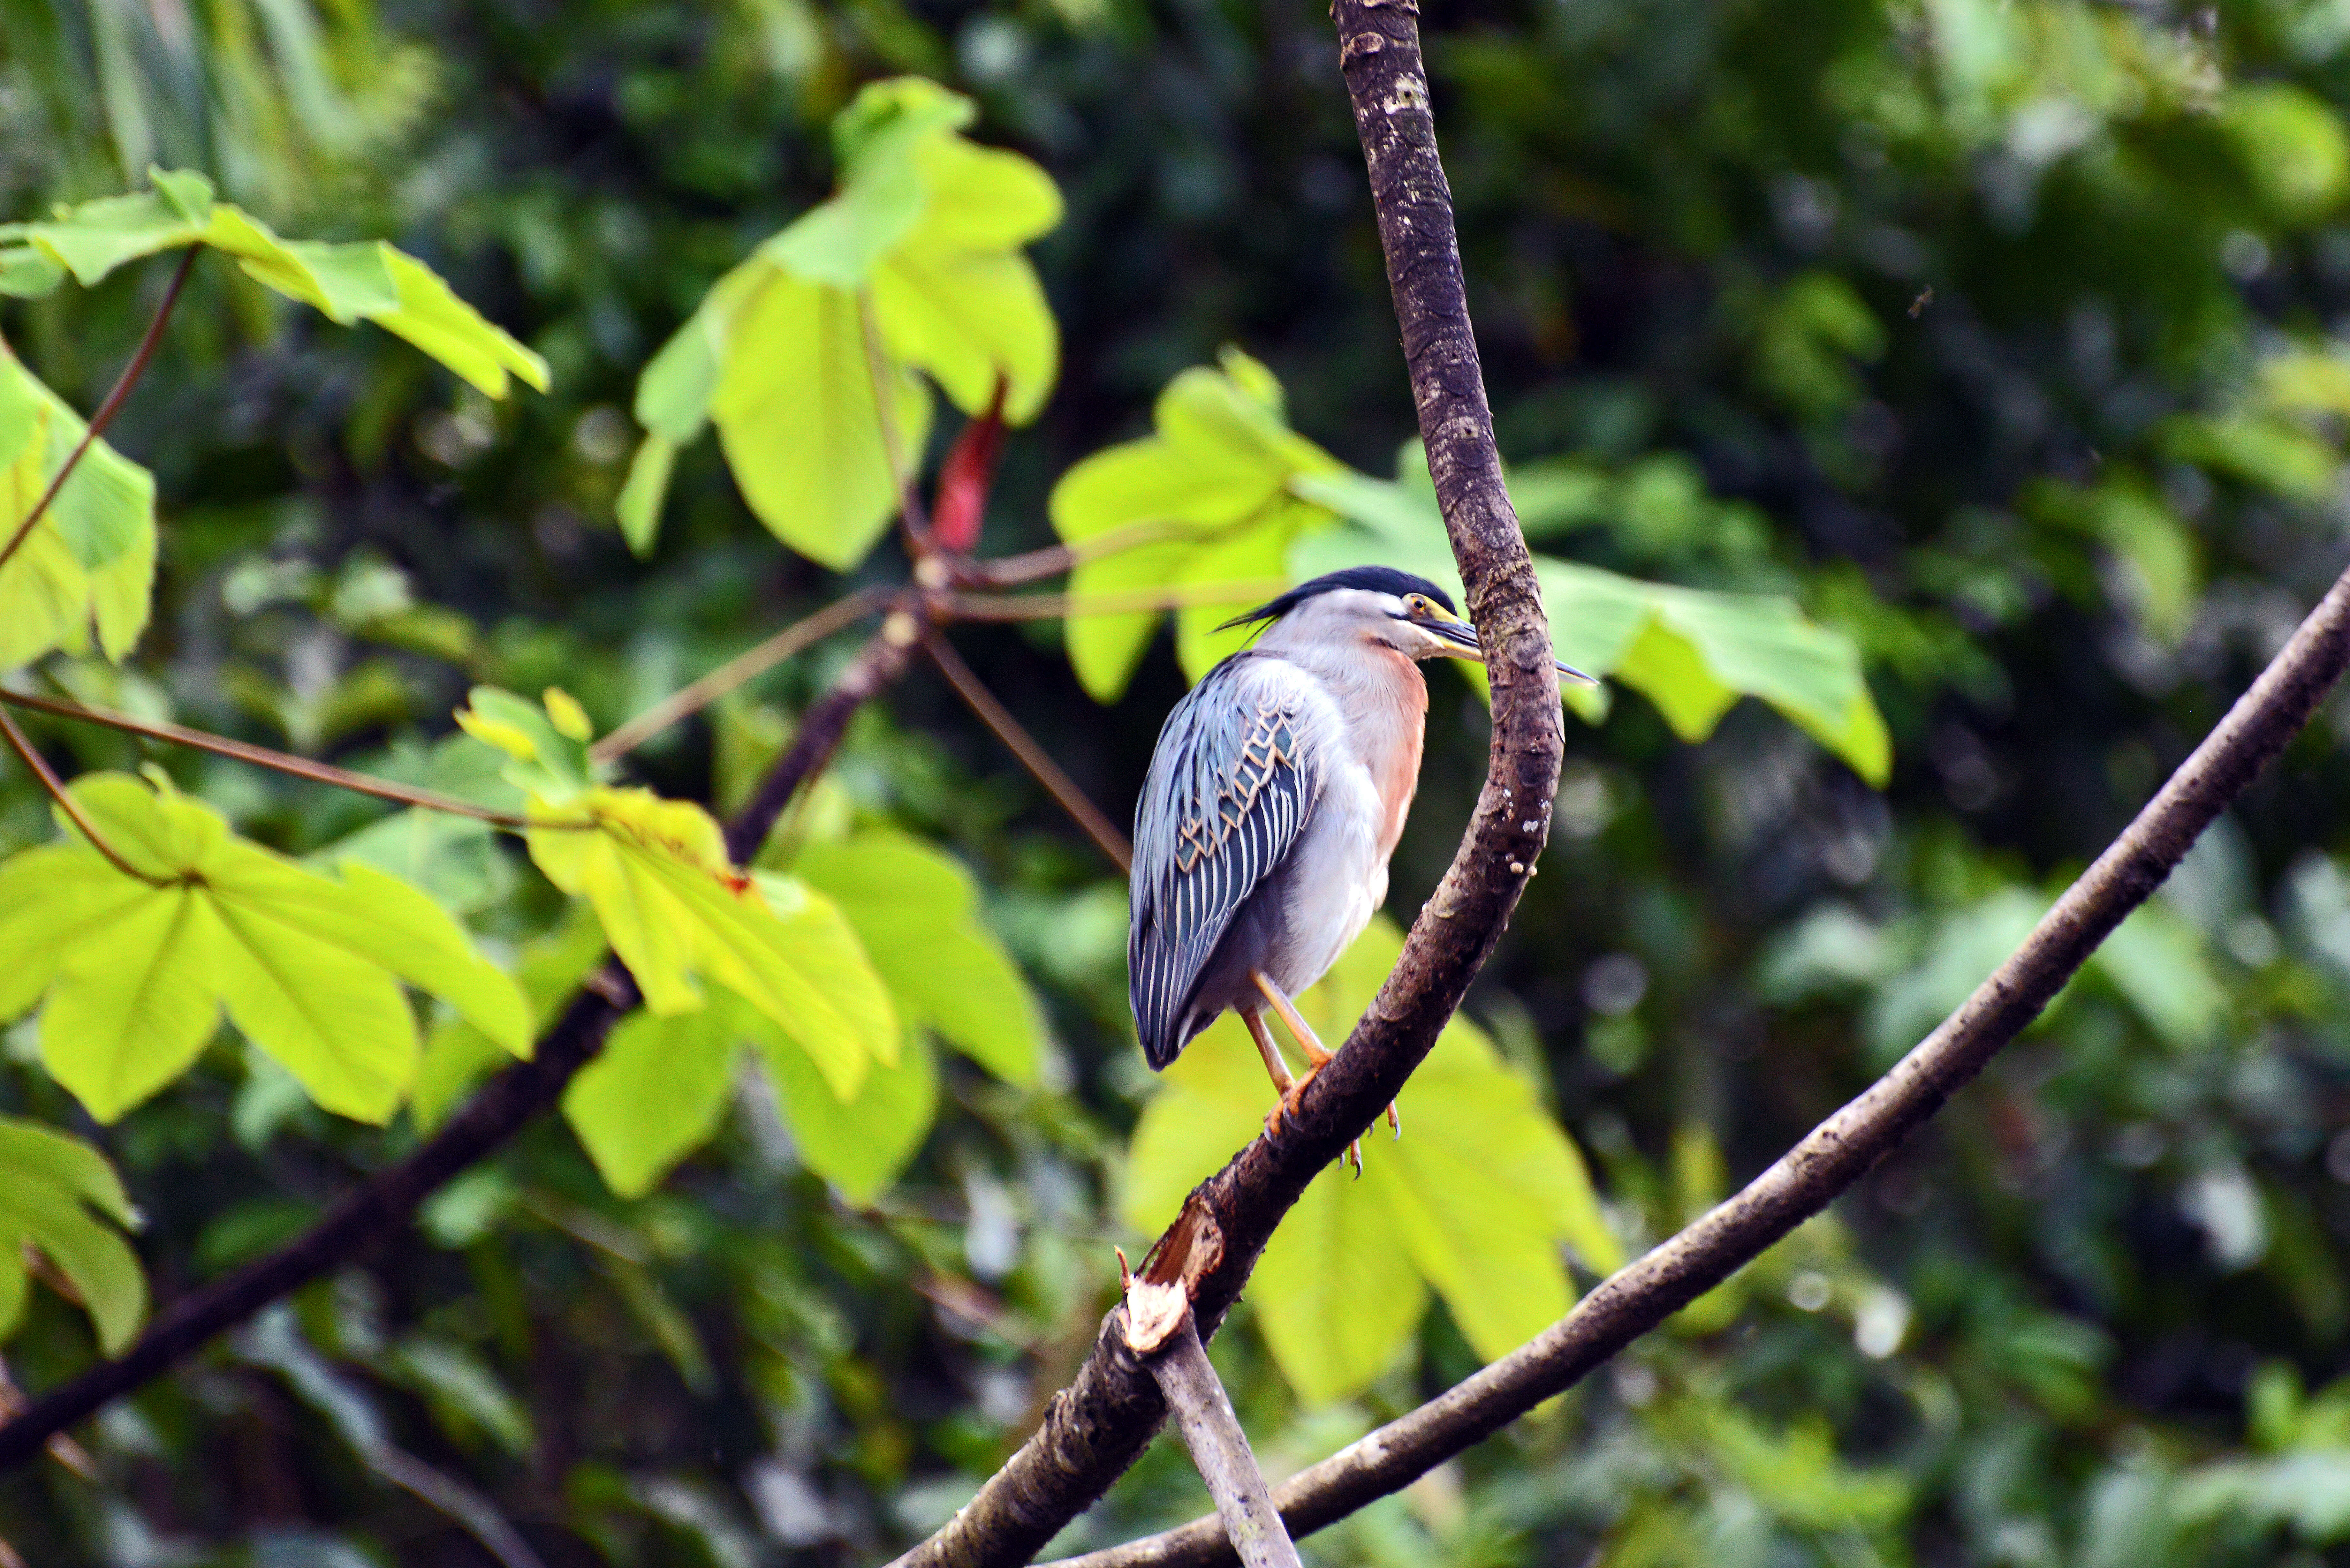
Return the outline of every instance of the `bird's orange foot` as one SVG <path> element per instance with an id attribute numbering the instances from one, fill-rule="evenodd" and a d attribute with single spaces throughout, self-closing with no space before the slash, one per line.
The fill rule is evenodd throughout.
<path id="1" fill-rule="evenodd" d="M 1390 1127 L 1393 1139 L 1400 1141 L 1400 1118 L 1398 1106 L 1391 1101 L 1386 1111 L 1386 1119 Z"/>

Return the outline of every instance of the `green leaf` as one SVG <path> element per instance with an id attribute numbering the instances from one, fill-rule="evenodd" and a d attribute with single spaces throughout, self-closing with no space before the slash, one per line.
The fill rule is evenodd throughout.
<path id="1" fill-rule="evenodd" d="M 1648 697 L 1683 740 L 1702 740 L 1742 695 L 1752 695 L 1772 704 L 1876 786 L 1889 777 L 1891 742 L 1862 673 L 1858 650 L 1848 637 L 1808 620 L 1792 601 L 1772 596 L 1717 593 L 1638 581 L 1585 566 L 1538 555 L 1535 562 L 1557 655 L 1586 674 L 1617 677 Z M 1292 489 L 1346 514 L 1357 526 L 1301 534 L 1287 556 L 1290 574 L 1301 577 L 1375 561 L 1418 572 L 1457 593 L 1461 584 L 1432 496 L 1409 486 L 1349 475 L 1336 483 L 1320 475 L 1294 482 Z M 1596 719 L 1606 711 L 1572 689 L 1564 694 L 1586 718 Z"/>
<path id="2" fill-rule="evenodd" d="M 525 793 L 550 804 L 565 804 L 589 791 L 601 776 L 584 739 L 567 733 L 556 722 L 550 705 L 531 701 L 494 687 L 477 686 L 469 692 L 469 707 L 455 713 L 458 725 L 473 737 L 506 753 L 513 761 L 501 771 L 501 776 Z"/>
<path id="3" fill-rule="evenodd" d="M 676 451 L 715 420 L 730 467 L 754 513 L 791 548 L 839 570 L 869 552 L 896 509 L 899 482 L 890 471 L 875 379 L 889 387 L 890 425 L 901 463 L 919 464 L 927 443 L 931 400 L 913 369 L 927 371 L 967 413 L 988 408 L 1000 375 L 1007 383 L 1006 418 L 1024 424 L 1040 410 L 1057 371 L 1057 331 L 1032 266 L 1018 248 L 1059 222 L 1060 196 L 1048 176 L 1019 155 L 973 146 L 954 133 L 973 116 L 971 101 L 916 78 L 870 84 L 835 121 L 845 177 L 837 193 L 768 240 L 721 280 L 639 379 L 635 414 L 648 432 L 617 505 L 625 537 L 640 555 L 650 549 Z"/>
<path id="4" fill-rule="evenodd" d="M 101 440 L 93 441 L 41 520 L 0 572 L 0 670 L 16 667 L 57 648 L 78 655 L 88 648 L 92 628 L 106 657 L 119 661 L 147 624 L 155 542 L 152 476 Z M 0 343 L 0 543 L 13 537 L 86 433 L 86 422 L 25 369 L 4 343 Z"/>
<path id="5" fill-rule="evenodd" d="M 668 1017 L 638 1011 L 613 1029 L 602 1052 L 576 1075 L 561 1099 L 564 1115 L 613 1193 L 625 1199 L 639 1198 L 660 1184 L 674 1166 L 713 1137 L 723 1116 L 738 1049 L 747 1035 L 753 1015 L 740 1000 L 727 996 L 695 1012 Z"/>
<path id="6" fill-rule="evenodd" d="M 88 1145 L 34 1122 L 0 1116 L 0 1340 L 16 1326 L 26 1293 L 26 1270 L 23 1253 L 26 1246 L 39 1247 L 71 1282 L 98 1330 L 100 1349 L 109 1357 L 128 1345 L 146 1314 L 148 1291 L 136 1257 L 125 1241 L 90 1211 L 123 1227 L 135 1227 L 139 1219 L 106 1158 Z"/>
<path id="7" fill-rule="evenodd" d="M 1596 1272 L 1621 1266 L 1622 1255 L 1575 1147 L 1475 1026 L 1456 1016 L 1399 1100 L 1405 1136 L 1390 1143 L 1376 1126 L 1366 1141 L 1367 1171 L 1358 1181 L 1336 1168 L 1319 1176 L 1268 1247 L 1250 1292 L 1276 1359 L 1302 1397 L 1315 1403 L 1357 1393 L 1388 1367 L 1418 1321 L 1431 1285 L 1474 1348 L 1490 1360 L 1515 1347 L 1563 1314 L 1573 1295 L 1558 1247 L 1569 1242 Z M 1259 1130 L 1274 1096 L 1240 1023 L 1227 1015 L 1195 1041 L 1167 1074 L 1167 1087 L 1148 1105 L 1135 1137 L 1121 1210 L 1131 1224 L 1149 1231 L 1171 1220 L 1186 1193 Z M 1380 917 L 1298 1005 L 1325 1039 L 1343 1039 L 1401 952 L 1400 931 Z"/>
<path id="8" fill-rule="evenodd" d="M 850 1096 L 837 1095 L 816 1062 L 788 1041 L 764 1030 L 754 1036 L 804 1164 L 857 1204 L 869 1203 L 902 1169 L 920 1146 L 935 1117 L 937 1096 L 936 1065 L 928 1044 L 919 1032 L 909 1033 L 894 1064 L 877 1064 Z"/>
<path id="9" fill-rule="evenodd" d="M 64 210 L 51 222 L 10 226 L 8 232 L 89 286 L 126 262 L 170 249 L 202 244 L 237 258 L 245 273 L 272 290 L 311 306 L 342 325 L 369 320 L 408 341 L 491 397 L 505 397 L 511 373 L 542 392 L 549 386 L 546 362 L 459 299 L 442 278 L 417 259 L 381 241 L 334 244 L 282 241 L 266 224 L 234 205 L 213 201 L 209 182 L 193 173 L 151 171 L 155 191 L 92 201 Z"/>
<path id="10" fill-rule="evenodd" d="M 111 846 L 147 880 L 123 875 L 86 845 L 37 846 L 0 865 L 11 914 L 0 919 L 0 954 L 20 959 L 0 995 L 10 1016 L 47 995 L 40 1029 L 44 1064 L 99 1119 L 111 1121 L 185 1071 L 213 1034 L 223 1005 L 253 1043 L 287 1069 L 321 1106 L 366 1121 L 386 1121 L 408 1088 L 419 1047 L 400 979 L 441 997 L 514 1051 L 529 1050 L 527 1011 L 512 981 L 476 955 L 458 926 L 415 889 L 354 861 L 338 882 L 232 836 L 216 812 L 177 794 L 160 794 L 124 774 L 95 774 L 76 782 L 72 794 Z"/>
<path id="11" fill-rule="evenodd" d="M 1288 430 L 1280 418 L 1278 385 L 1264 368 L 1234 350 L 1226 351 L 1223 369 L 1192 369 L 1174 378 L 1157 401 L 1153 436 L 1106 449 L 1074 466 L 1055 488 L 1048 506 L 1061 539 L 1075 545 L 1133 524 L 1165 524 L 1174 537 L 1118 551 L 1080 565 L 1070 576 L 1069 592 L 1080 599 L 1176 585 L 1202 588 L 1222 583 L 1263 584 L 1300 532 L 1326 521 L 1326 514 L 1290 499 L 1302 479 L 1345 472 L 1333 458 Z M 1163 616 L 1160 611 L 1073 615 L 1066 630 L 1072 666 L 1090 695 L 1106 703 L 1121 694 Z M 1205 631 L 1239 607 L 1230 604 L 1186 613 L 1187 665 L 1213 647 Z"/>
<path id="12" fill-rule="evenodd" d="M 2226 1014 L 2230 997 L 2214 973 L 2202 936 L 2167 904 L 2155 902 L 2141 906 L 2098 947 L 2091 961 L 2168 1045 L 2184 1050 L 2212 1043 Z"/>
<path id="13" fill-rule="evenodd" d="M 2222 98 L 2220 120 L 2238 148 L 2251 184 L 2272 214 L 2289 223 L 2307 223 L 2324 216 L 2350 189 L 2350 136 L 2327 101 L 2296 86 L 2282 82 L 2259 82 L 2229 86 Z"/>
<path id="14" fill-rule="evenodd" d="M 710 404 L 730 466 L 752 510 L 785 545 L 828 566 L 843 570 L 863 557 L 881 535 L 897 507 L 897 489 L 889 464 L 864 330 L 854 296 L 778 271 L 743 305 L 730 331 L 725 366 Z M 909 462 L 926 447 L 931 414 L 929 391 L 912 375 L 888 369 L 883 380 L 894 386 L 893 419 L 897 449 Z"/>
<path id="15" fill-rule="evenodd" d="M 794 872 L 840 907 L 909 1023 L 926 1024 L 997 1076 L 1024 1086 L 1035 1082 L 1045 1030 L 1042 1011 L 1011 959 L 979 918 L 977 887 L 962 866 L 947 855 L 904 836 L 875 832 L 839 842 L 810 844 L 794 863 Z"/>
<path id="16" fill-rule="evenodd" d="M 838 1094 L 852 1094 L 872 1058 L 895 1059 L 899 1026 L 888 996 L 845 919 L 831 903 L 789 878 L 740 877 L 727 864 L 718 826 L 697 805 L 661 800 L 646 791 L 598 788 L 561 811 L 535 801 L 531 856 L 556 888 L 588 898 L 613 949 L 637 980 L 650 1011 L 663 1016 L 692 1012 L 704 1004 L 695 976 L 704 974 L 743 996 L 817 1059 Z"/>

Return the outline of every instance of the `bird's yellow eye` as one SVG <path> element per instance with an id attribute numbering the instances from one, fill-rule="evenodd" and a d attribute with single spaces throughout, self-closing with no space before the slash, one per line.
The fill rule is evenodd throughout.
<path id="1" fill-rule="evenodd" d="M 1416 593 L 1408 597 L 1405 602 L 1408 612 L 1415 616 L 1425 615 L 1429 609 L 1429 602 L 1424 597 Z"/>

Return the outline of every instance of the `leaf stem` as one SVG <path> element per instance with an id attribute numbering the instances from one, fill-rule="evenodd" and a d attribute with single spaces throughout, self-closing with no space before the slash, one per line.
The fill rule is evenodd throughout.
<path id="1" fill-rule="evenodd" d="M 768 638 L 639 713 L 596 742 L 589 749 L 590 758 L 599 763 L 613 762 L 664 730 L 827 637 L 882 607 L 889 598 L 889 590 L 869 587 L 849 595 Z"/>
<path id="2" fill-rule="evenodd" d="M 0 709 L 0 733 L 60 809 L 97 851 L 122 874 L 152 887 L 168 886 L 165 881 L 135 868 L 107 839 L 4 707 Z"/>
<path id="3" fill-rule="evenodd" d="M 1122 872 L 1131 870 L 1132 846 L 1009 711 L 935 629 L 924 628 L 923 648 L 959 696 L 1055 797 L 1056 801 Z"/>
<path id="4" fill-rule="evenodd" d="M 1185 538 L 1208 538 L 1223 530 L 1170 520 L 1148 520 L 1124 524 L 1081 541 L 1047 546 L 1014 556 L 962 563 L 958 567 L 958 578 L 972 586 L 994 587 L 1020 586 L 1066 573 L 1075 566 L 1149 544 Z"/>
<path id="5" fill-rule="evenodd" d="M 857 297 L 865 357 L 885 459 L 899 500 L 901 522 L 907 535 L 909 552 L 918 562 L 935 554 L 927 520 L 917 489 L 916 475 L 909 465 L 898 427 L 890 390 L 889 366 L 881 340 L 869 290 L 860 290 Z"/>
<path id="6" fill-rule="evenodd" d="M 938 606 L 951 617 L 966 620 L 1003 621 L 1074 618 L 1095 615 L 1160 612 L 1212 605 L 1233 604 L 1270 598 L 1290 586 L 1281 578 L 1235 580 L 1182 587 L 1089 595 L 1026 595 L 1007 597 L 946 591 L 937 596 Z"/>
<path id="7" fill-rule="evenodd" d="M 140 720 L 114 711 L 0 688 L 0 705 L 20 707 L 58 717 L 94 724 L 203 752 L 390 802 L 464 816 L 518 832 L 540 826 L 524 815 L 499 811 L 436 792 L 400 784 L 325 763 L 167 722 Z"/>
<path id="8" fill-rule="evenodd" d="M 86 428 L 83 436 L 31 510 L 0 551 L 0 566 L 5 566 L 37 525 L 88 449 L 110 423 L 149 363 L 202 247 L 192 244 L 184 251 L 154 316 L 136 349 Z"/>

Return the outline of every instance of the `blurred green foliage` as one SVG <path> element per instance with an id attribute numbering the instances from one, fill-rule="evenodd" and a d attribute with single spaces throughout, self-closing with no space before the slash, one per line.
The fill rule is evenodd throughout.
<path id="1" fill-rule="evenodd" d="M 1659 1239 L 1855 1092 L 1987 968 L 2192 745 L 2342 565 L 2341 435 L 2350 415 L 2350 25 L 2331 0 L 2099 7 L 2074 0 L 1540 0 L 1427 16 L 1440 123 L 1505 457 L 1538 548 L 1570 568 L 1776 599 L 1858 649 L 1890 776 L 1882 793 L 1757 704 L 1720 712 L 1700 743 L 1669 709 L 1621 701 L 1572 731 L 1552 850 L 1473 1000 L 1510 1091 L 1545 1109 L 1590 1160 L 1607 1238 L 1635 1251 Z M 0 0 L 0 208 L 26 220 L 198 169 L 274 231 L 348 242 L 387 236 L 542 357 L 551 390 L 494 401 L 383 335 L 343 331 L 224 265 L 203 267 L 110 442 L 153 472 L 161 523 L 157 612 L 120 669 L 67 650 L 37 680 L 150 717 L 171 717 L 511 805 L 494 757 L 446 716 L 474 685 L 570 691 L 603 731 L 853 583 L 889 580 L 893 549 L 834 576 L 775 547 L 712 443 L 679 448 L 652 555 L 639 563 L 615 515 L 641 428 L 640 378 L 714 284 L 830 194 L 841 171 L 827 134 L 864 83 L 921 73 L 972 97 L 976 143 L 1017 151 L 1058 182 L 1066 213 L 1028 252 L 1058 324 L 1058 381 L 1009 446 L 985 547 L 1051 543 L 1054 488 L 1114 443 L 1148 439 L 1154 399 L 1234 343 L 1261 366 L 1293 438 L 1358 481 L 1413 432 L 1358 158 L 1320 8 L 1108 0 L 993 5 L 737 0 L 701 8 L 473 0 Z M 958 1048 L 900 1052 L 913 1076 L 860 1140 L 808 1137 L 798 1056 L 656 1043 L 650 1085 L 583 1078 L 577 1097 L 646 1109 L 619 1156 L 552 1119 L 438 1195 L 411 1235 L 300 1296 L 93 1425 L 88 1476 L 49 1463 L 0 1483 L 0 1534 L 31 1563 L 471 1564 L 517 1541 L 546 1564 L 868 1562 L 937 1524 L 1014 1444 L 1078 1361 L 1114 1283 L 1130 1139 L 1157 1088 L 1131 1042 L 1123 994 L 1124 889 L 989 739 L 920 673 L 860 715 L 840 762 L 770 849 L 857 919 L 854 868 L 818 867 L 828 846 L 918 841 L 952 951 L 1005 1008 L 1032 987 L 1034 1073 L 995 1018 L 956 1020 L 916 978 L 883 975 L 899 1018 Z M 2336 711 L 2203 844 L 2040 1027 L 1836 1209 L 1623 1357 L 1592 1385 L 1312 1543 L 1326 1563 L 2316 1563 L 2350 1535 L 2350 781 Z M 101 1147 L 130 1202 L 75 1157 L 10 1140 L 0 1219 L 42 1247 L 8 1370 L 47 1387 L 120 1338 L 125 1284 L 106 1282 L 120 1220 L 161 1301 L 279 1242 L 445 1113 L 501 1049 L 462 1020 L 428 1033 L 410 1117 L 373 1129 L 321 1113 L 282 1065 L 224 1033 L 191 1076 L 101 1130 L 39 1068 L 35 1028 L 5 1035 L 0 1108 Z M 348 856 L 423 887 L 512 970 L 541 1019 L 595 956 L 596 935 L 508 846 L 232 764 L 44 721 L 31 727 L 68 770 L 166 768 L 180 787 L 260 844 L 330 866 Z M 1342 1262 L 1389 1293 L 1329 1299 L 1330 1345 L 1390 1324 L 1378 1364 L 1328 1402 L 1301 1395 L 1279 1328 L 1245 1303 L 1215 1353 L 1261 1451 L 1276 1469 L 1312 1461 L 1466 1373 L 1492 1326 L 1451 1306 L 1440 1260 L 1406 1233 L 1373 1234 Z M 1055 625 L 957 633 L 958 646 L 1097 801 L 1119 815 L 1184 676 L 1168 641 L 1133 629 L 1097 667 Z M 135 341 L 164 283 L 164 260 L 0 306 L 0 334 L 46 388 L 86 415 Z M 672 797 L 735 805 L 837 664 L 832 642 L 644 748 L 639 779 Z M 1397 865 L 1395 914 L 1433 887 L 1472 796 L 1484 719 L 1473 697 L 1439 682 L 1422 794 Z M 1063 1544 L 1117 1540 L 1204 1506 L 1180 1449 L 1163 1444 Z M 14 771 L 0 784 L 0 848 L 48 836 L 47 803 Z M 1571 1286 L 1601 1251 L 1555 1215 Z M 936 1118 L 918 1147 L 889 1148 L 926 1096 Z M 1735 693 L 1756 673 L 1735 659 L 1711 677 Z"/>

